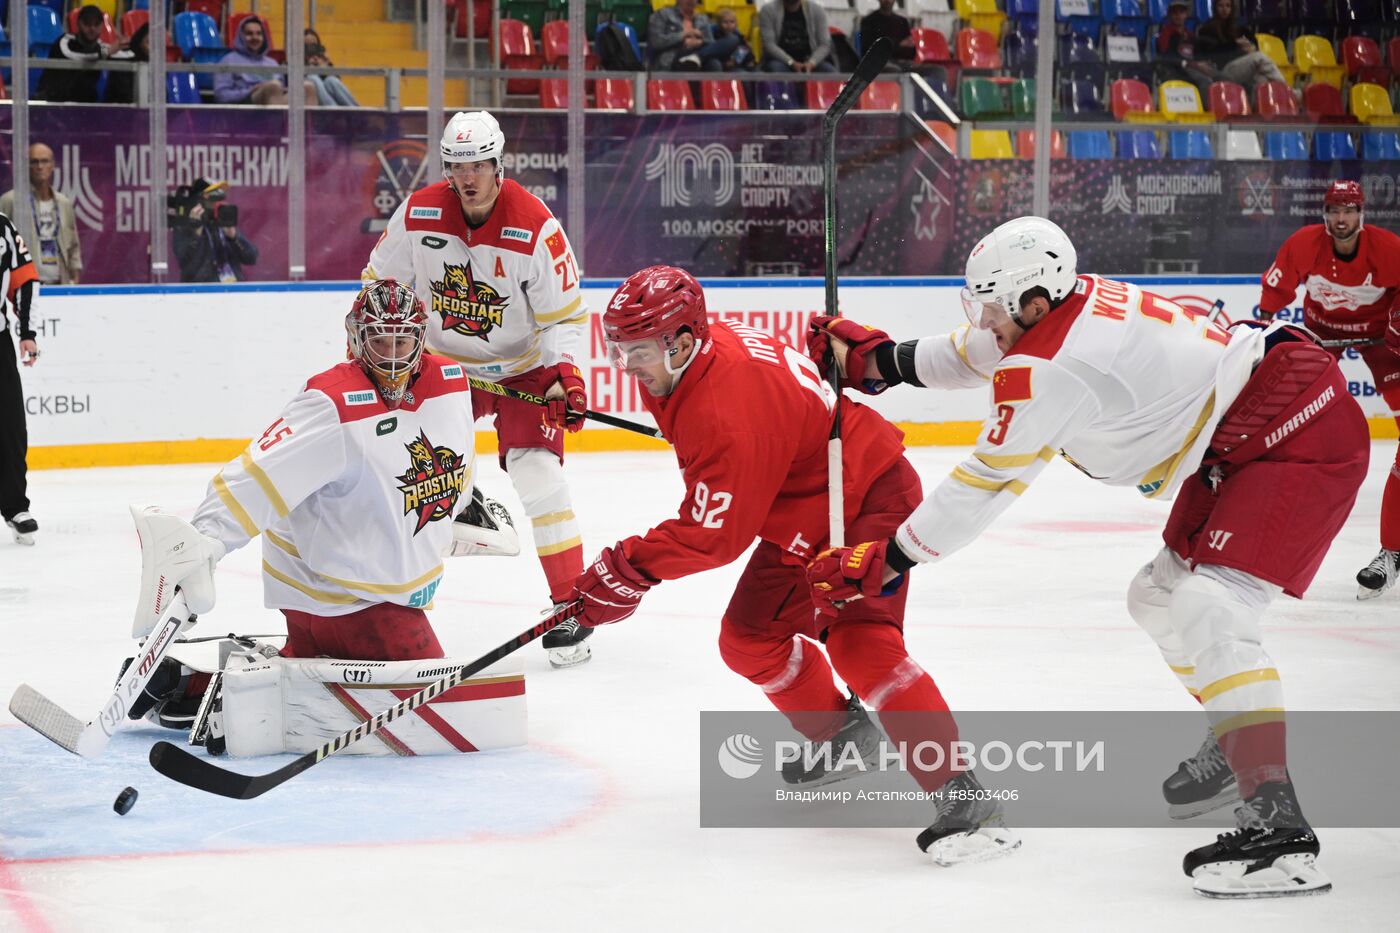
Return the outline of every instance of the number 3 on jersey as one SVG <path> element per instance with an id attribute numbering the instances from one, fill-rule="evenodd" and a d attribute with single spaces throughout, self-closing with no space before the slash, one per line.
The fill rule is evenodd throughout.
<path id="1" fill-rule="evenodd" d="M 724 519 L 720 516 L 731 506 L 732 493 L 720 491 L 712 493 L 706 483 L 698 482 L 695 489 L 695 504 L 691 511 L 691 517 L 705 528 L 722 528 Z"/>
<path id="2" fill-rule="evenodd" d="M 1009 404 L 1002 404 L 997 407 L 997 421 L 988 433 L 987 442 L 993 445 L 1001 445 L 1004 441 L 1012 419 L 1015 413 L 1014 407 Z"/>

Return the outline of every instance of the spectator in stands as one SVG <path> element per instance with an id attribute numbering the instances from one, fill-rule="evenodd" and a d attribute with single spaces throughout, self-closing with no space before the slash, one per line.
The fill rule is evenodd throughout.
<path id="1" fill-rule="evenodd" d="M 1216 80 L 1228 80 L 1248 87 L 1261 85 L 1270 81 L 1284 82 L 1283 74 L 1267 55 L 1259 51 L 1254 34 L 1235 21 L 1234 0 L 1214 0 L 1212 18 L 1201 25 L 1197 32 L 1195 46 L 1195 61 L 1209 64 L 1210 68 L 1206 73 Z"/>
<path id="2" fill-rule="evenodd" d="M 19 231 L 30 251 L 42 284 L 79 284 L 83 262 L 76 224 L 75 210 L 71 198 L 53 188 L 55 161 L 52 149 L 40 141 L 29 147 L 29 168 L 31 211 L 28 221 Z M 0 214 L 15 218 L 15 192 L 11 189 L 0 196 Z"/>
<path id="3" fill-rule="evenodd" d="M 214 95 L 217 102 L 227 104 L 284 105 L 287 101 L 287 93 L 281 79 L 264 73 L 219 72 L 214 76 Z M 254 15 L 242 20 L 232 49 L 219 63 L 226 65 L 258 65 L 277 66 L 277 62 L 268 55 L 266 33 L 262 20 Z M 305 81 L 306 103 L 316 105 L 319 99 L 316 87 L 311 81 Z"/>
<path id="4" fill-rule="evenodd" d="M 1156 71 L 1159 80 L 1184 80 L 1196 85 L 1203 102 L 1207 99 L 1209 86 L 1213 81 L 1214 68 L 1207 63 L 1195 61 L 1195 37 L 1185 23 L 1190 11 L 1190 0 L 1172 0 L 1168 8 L 1166 20 L 1162 23 L 1156 39 Z"/>
<path id="5" fill-rule="evenodd" d="M 724 71 L 752 70 L 756 67 L 757 62 L 752 50 L 739 31 L 737 15 L 733 8 L 726 7 L 720 9 L 716 15 L 714 34 L 717 42 L 732 36 L 738 39 L 733 53 L 723 64 Z"/>
<path id="6" fill-rule="evenodd" d="M 318 95 L 318 101 L 321 106 L 340 106 L 353 107 L 358 106 L 357 101 L 337 75 L 308 75 L 306 79 L 316 87 Z M 314 29 L 308 28 L 304 30 L 305 63 L 309 67 L 334 67 L 327 54 L 319 34 Z"/>
<path id="7" fill-rule="evenodd" d="M 831 59 L 832 43 L 824 10 L 820 5 L 803 0 L 772 0 L 759 10 L 760 31 L 764 53 L 762 64 L 764 71 L 805 73 L 836 71 Z"/>
<path id="8" fill-rule="evenodd" d="M 912 61 L 916 53 L 915 45 L 909 20 L 893 10 L 895 0 L 879 0 L 878 8 L 861 19 L 859 27 L 860 48 L 867 51 L 875 41 L 881 37 L 888 38 L 895 47 L 893 58 L 897 60 Z"/>
<path id="9" fill-rule="evenodd" d="M 730 58 L 742 40 L 737 34 L 716 40 L 712 25 L 705 14 L 696 12 L 697 0 L 676 0 L 675 5 L 656 10 L 649 19 L 647 34 L 652 70 L 691 70 L 722 71 L 726 60 Z"/>
<path id="10" fill-rule="evenodd" d="M 100 41 L 105 19 L 103 11 L 95 5 L 85 5 L 78 12 L 76 33 L 66 33 L 53 43 L 48 58 L 76 61 L 95 61 L 108 58 L 123 45 L 107 46 Z M 94 103 L 99 101 L 98 84 L 103 72 L 96 70 L 73 70 L 48 68 L 44 70 L 35 93 L 37 99 L 59 102 L 79 102 Z"/>
<path id="11" fill-rule="evenodd" d="M 135 72 L 110 72 L 106 95 L 106 101 L 110 103 L 137 103 Z M 112 54 L 111 59 L 115 61 L 124 61 L 132 63 L 146 63 L 150 61 L 149 48 L 149 24 L 145 23 L 128 39 L 127 48 Z"/>
<path id="12" fill-rule="evenodd" d="M 227 192 L 227 182 L 210 182 L 200 178 L 187 189 L 178 190 L 169 214 L 175 255 L 180 268 L 182 282 L 235 282 L 244 280 L 243 266 L 255 264 L 259 254 L 258 249 L 238 229 L 238 209 L 232 205 L 223 202 Z"/>

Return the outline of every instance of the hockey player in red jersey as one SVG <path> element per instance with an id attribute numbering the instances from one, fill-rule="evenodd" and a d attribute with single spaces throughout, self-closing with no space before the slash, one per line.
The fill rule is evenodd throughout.
<path id="1" fill-rule="evenodd" d="M 952 471 L 892 535 L 874 539 L 851 534 L 854 546 L 824 552 L 808 569 L 818 598 L 837 601 L 874 593 L 917 563 L 937 562 L 974 541 L 1058 455 L 1104 484 L 1136 487 L 1144 497 L 1175 501 L 1163 533 L 1165 546 L 1128 586 L 1128 609 L 1188 691 L 1199 700 L 1214 731 L 1198 756 L 1163 785 L 1169 805 L 1195 806 L 1194 815 L 1234 802 L 1238 830 L 1187 854 L 1183 867 L 1203 897 L 1251 897 L 1322 893 L 1331 883 L 1314 863 L 1320 847 L 1301 812 L 1287 768 L 1281 676 L 1263 644 L 1261 616 L 1279 593 L 1301 598 L 1350 511 L 1366 471 L 1369 449 L 1366 423 L 1333 358 L 1301 328 L 1243 323 L 1227 333 L 1201 314 L 1131 284 L 1077 272 L 1077 252 L 1063 230 L 1044 218 L 1022 217 L 1002 225 L 981 240 L 968 257 L 963 302 L 971 323 L 951 333 L 897 344 L 884 333 L 842 318 L 817 318 L 809 350 L 815 357 L 830 348 L 847 373 L 842 383 L 873 395 L 900 382 L 943 389 L 990 385 L 992 406 L 972 454 Z"/>
<path id="2" fill-rule="evenodd" d="M 551 399 L 548 409 L 474 389 L 471 403 L 478 417 L 495 414 L 500 466 L 507 472 L 532 523 L 537 553 L 554 602 L 564 599 L 583 565 L 582 540 L 563 466 L 563 434 L 581 429 L 587 404 L 585 381 L 577 363 L 584 356 L 588 317 L 573 253 L 562 227 L 543 202 L 504 174 L 505 137 L 493 115 L 480 111 L 455 114 L 445 128 L 441 142 L 444 180 L 412 193 L 394 214 L 362 274 L 363 279 L 393 278 L 412 285 L 429 309 L 428 348 L 465 365 L 469 376 Z M 571 619 L 545 635 L 542 643 L 555 667 L 587 662 L 592 648 L 584 641 L 590 634 Z"/>
<path id="3" fill-rule="evenodd" d="M 1391 315 L 1400 311 L 1400 237 L 1384 229 L 1364 224 L 1364 195 L 1357 181 L 1334 181 L 1324 197 L 1324 223 L 1305 226 L 1287 239 L 1263 277 L 1258 316 L 1267 322 L 1293 302 L 1299 285 L 1305 288 L 1303 303 L 1306 326 L 1324 340 L 1367 341 L 1356 348 L 1370 370 L 1376 388 L 1400 424 L 1400 355 L 1386 346 L 1383 337 Z M 1357 575 L 1359 600 L 1378 597 L 1393 587 L 1400 575 L 1400 448 L 1384 488 L 1380 517 L 1380 553 Z M 1344 351 L 1339 346 L 1332 351 L 1339 356 Z"/>
<path id="4" fill-rule="evenodd" d="M 659 265 L 636 272 L 616 290 L 602 318 L 612 363 L 639 381 L 645 403 L 676 452 L 687 490 L 677 516 L 603 550 L 579 578 L 574 592 L 585 604 L 579 620 L 590 627 L 628 619 L 651 586 L 733 562 L 759 540 L 720 623 L 719 650 L 728 667 L 757 685 L 810 741 L 873 755 L 879 735 L 859 701 L 845 701 L 834 685 L 833 670 L 877 711 L 922 711 L 929 715 L 882 716 L 882 723 L 895 743 L 952 742 L 957 728 L 933 679 L 908 655 L 903 641 L 903 618 L 907 589 L 900 579 L 880 593 L 818 618 L 804 574 L 804 562 L 824 547 L 828 521 L 826 452 L 835 395 L 813 363 L 769 335 L 730 323 L 710 323 L 701 286 L 684 270 Z M 843 462 L 847 528 L 852 536 L 887 536 L 921 496 L 917 475 L 904 456 L 901 433 L 867 406 L 843 405 L 846 456 Z M 973 774 L 909 768 L 924 790 L 940 794 L 937 820 L 916 840 L 935 860 L 945 864 L 1002 855 L 1020 842 L 1001 825 L 999 804 L 978 793 Z M 810 784 L 844 777 L 819 765 L 805 770 L 795 761 L 783 773 L 789 783 Z"/>

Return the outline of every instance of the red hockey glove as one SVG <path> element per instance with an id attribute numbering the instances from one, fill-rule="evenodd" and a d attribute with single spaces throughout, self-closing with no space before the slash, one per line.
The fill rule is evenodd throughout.
<path id="1" fill-rule="evenodd" d="M 576 432 L 583 427 L 584 413 L 588 408 L 586 388 L 581 372 L 577 366 L 569 362 L 561 362 L 555 367 L 557 382 L 563 389 L 564 396 L 548 398 L 546 420 L 554 427 Z"/>
<path id="2" fill-rule="evenodd" d="M 866 379 L 867 360 L 880 346 L 894 343 L 887 333 L 841 317 L 819 316 L 811 321 L 807 342 L 807 354 L 825 374 L 826 370 L 826 355 L 830 350 L 833 337 L 847 344 L 848 348 L 841 384 L 842 388 L 854 388 L 866 394 L 876 395 L 888 388 L 888 383 L 882 378 Z"/>
<path id="3" fill-rule="evenodd" d="M 634 614 L 643 596 L 657 581 L 648 579 L 629 564 L 620 544 L 603 550 L 585 570 L 576 582 L 570 601 L 581 598 L 584 602 L 583 610 L 577 619 L 581 626 L 589 628 L 622 621 Z"/>
<path id="4" fill-rule="evenodd" d="M 855 546 L 829 549 L 818 554 L 807 566 L 807 575 L 818 610 L 824 614 L 833 614 L 839 607 L 835 604 L 860 597 L 877 597 L 895 592 L 902 583 L 903 575 L 895 577 L 887 585 L 882 580 L 887 566 L 886 557 L 888 544 L 887 540 L 867 542 Z"/>
<path id="5" fill-rule="evenodd" d="M 1275 311 L 1267 311 L 1261 307 L 1257 309 L 1257 319 L 1265 324 L 1272 323 L 1276 313 Z"/>

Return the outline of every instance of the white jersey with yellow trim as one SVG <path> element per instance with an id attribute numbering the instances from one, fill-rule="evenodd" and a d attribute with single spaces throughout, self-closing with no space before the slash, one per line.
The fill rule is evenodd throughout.
<path id="1" fill-rule="evenodd" d="M 982 426 L 974 453 L 934 490 L 899 529 L 898 542 L 910 557 L 922 561 L 940 560 L 972 541 L 1011 503 L 1058 453 L 1086 474 L 1109 485 L 1133 486 L 1149 498 L 1170 499 L 1199 466 L 1216 424 L 1236 398 L 1264 351 L 1264 329 L 1243 327 L 1230 334 L 1207 319 L 1206 315 L 1130 284 L 1088 275 L 1079 277 L 1075 293 L 1023 335 L 1008 355 L 993 364 L 995 339 L 990 331 L 959 332 L 920 340 L 915 350 L 916 374 L 924 385 L 954 389 L 991 380 L 992 410 Z"/>
<path id="2" fill-rule="evenodd" d="M 371 254 L 361 277 L 365 281 L 392 278 L 412 286 L 430 311 L 429 349 L 466 365 L 471 376 L 493 381 L 564 361 L 578 364 L 584 357 L 588 318 L 573 253 L 562 227 L 541 200 L 507 178 L 486 223 L 475 229 L 467 225 L 457 196 L 445 181 L 417 190 L 401 204 Z"/>
<path id="3" fill-rule="evenodd" d="M 389 409 L 357 363 L 348 361 L 310 379 L 266 431 L 215 476 L 192 522 L 201 533 L 220 540 L 230 552 L 263 532 L 264 601 L 268 608 L 298 610 L 322 616 L 340 616 L 380 603 L 427 608 L 444 573 L 442 558 L 452 541 L 451 520 L 470 503 L 475 459 L 469 386 L 463 365 L 428 354 L 398 409 Z"/>

